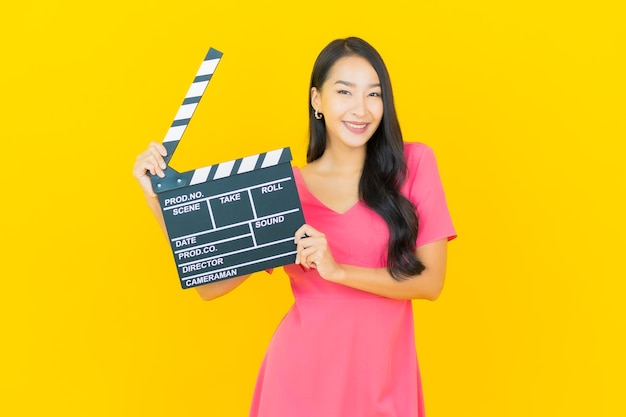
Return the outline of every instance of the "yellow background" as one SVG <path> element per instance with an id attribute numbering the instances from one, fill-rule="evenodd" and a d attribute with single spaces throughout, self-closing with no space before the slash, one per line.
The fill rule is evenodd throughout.
<path id="1" fill-rule="evenodd" d="M 76 2 L 51 0 L 14 2 L 0 11 L 2 130 L 0 317 L 2 341 L 0 365 L 0 415 L 131 416 L 246 416 L 258 366 L 275 326 L 292 301 L 284 273 L 256 276 L 231 295 L 208 303 L 179 287 L 170 252 L 131 175 L 134 158 L 152 140 L 161 141 L 209 45 L 225 52 L 224 58 L 171 165 L 181 171 L 289 145 L 298 165 L 304 162 L 308 78 L 315 55 L 332 38 L 359 35 L 378 48 L 390 69 L 405 139 L 429 143 L 435 150 L 460 238 L 450 245 L 449 273 L 444 294 L 437 302 L 415 301 L 416 335 L 429 417 L 470 416 L 626 416 L 624 401 L 624 231 L 625 84 L 624 3 L 620 1 L 428 1 L 294 2 L 138 1 Z"/>

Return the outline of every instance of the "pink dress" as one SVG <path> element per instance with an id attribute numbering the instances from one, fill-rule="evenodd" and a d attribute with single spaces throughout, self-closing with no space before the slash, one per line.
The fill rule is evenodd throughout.
<path id="1" fill-rule="evenodd" d="M 250 413 L 251 417 L 410 417 L 424 416 L 423 397 L 415 347 L 412 305 L 410 300 L 394 300 L 326 281 L 313 270 L 305 272 L 299 265 L 289 265 L 284 268 L 290 279 L 295 302 L 276 330 L 260 369 Z M 334 258 L 340 263 L 376 268 L 385 267 L 388 236 L 387 226 L 379 216 L 360 202 L 342 214 L 329 209 L 308 191 L 298 170 L 293 169 L 306 221 L 326 235 Z M 405 152 L 409 169 L 402 191 L 416 205 L 419 218 L 418 246 L 443 238 L 452 239 L 455 235 L 432 150 L 424 144 L 405 143 Z"/>

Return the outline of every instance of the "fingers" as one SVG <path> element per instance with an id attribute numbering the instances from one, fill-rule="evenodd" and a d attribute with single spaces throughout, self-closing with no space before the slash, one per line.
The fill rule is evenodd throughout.
<path id="1" fill-rule="evenodd" d="M 313 238 L 305 238 L 303 242 L 311 239 L 311 245 L 304 247 L 299 246 L 297 254 L 298 262 L 299 263 L 306 268 L 311 268 L 319 270 L 326 269 L 335 262 L 328 249 L 326 239 L 322 238 L 317 239 Z"/>
<path id="2" fill-rule="evenodd" d="M 299 244 L 301 240 L 306 238 L 313 237 L 324 237 L 324 234 L 318 231 L 309 225 L 305 224 L 295 232 L 294 237 L 294 243 Z"/>
<path id="3" fill-rule="evenodd" d="M 152 175 L 157 175 L 162 178 L 165 174 L 163 173 L 167 166 L 165 162 L 164 158 L 167 154 L 165 147 L 161 144 L 152 141 L 144 155 L 145 154 L 144 160 L 147 165 L 147 169 L 151 172 Z"/>
<path id="4" fill-rule="evenodd" d="M 163 157 L 167 155 L 167 150 L 161 143 L 151 142 L 147 149 L 137 157 L 133 171 L 134 176 L 138 179 L 140 179 L 145 176 L 149 171 L 151 175 L 156 175 L 162 178 L 165 176 L 164 171 L 166 169 L 167 165 Z"/>
<path id="5" fill-rule="evenodd" d="M 311 241 L 307 241 L 305 247 L 304 243 L 300 243 L 297 247 L 297 252 L 300 258 L 303 263 L 307 261 L 312 261 L 314 256 L 317 256 L 316 260 L 320 261 L 319 257 L 325 249 L 325 241 L 315 241 L 310 237 Z"/>
<path id="6" fill-rule="evenodd" d="M 164 158 L 167 154 L 167 150 L 162 144 L 155 142 L 151 142 L 146 150 L 138 155 L 135 162 L 132 173 L 139 183 L 142 189 L 147 197 L 152 197 L 156 196 L 152 188 L 151 181 L 147 174 L 157 175 L 162 178 L 165 176 L 164 170 L 168 167 Z"/>
<path id="7" fill-rule="evenodd" d="M 317 269 L 319 265 L 321 265 L 324 260 L 324 259 L 323 255 L 318 251 L 316 251 L 309 255 L 304 258 L 304 265 L 309 268 Z"/>
<path id="8" fill-rule="evenodd" d="M 308 268 L 317 268 L 318 264 L 324 260 L 324 258 L 328 252 L 327 247 L 328 249 L 326 238 L 324 234 L 318 231 L 309 225 L 305 224 L 296 231 L 295 236 L 295 243 L 297 247 L 295 264 L 300 264 Z"/>
<path id="9" fill-rule="evenodd" d="M 339 264 L 337 264 L 331 252 L 326 236 L 321 232 L 307 224 L 305 224 L 296 231 L 294 239 L 297 247 L 295 264 L 299 264 L 305 269 L 315 269 L 321 278 L 331 281 L 341 276 L 341 269 Z"/>

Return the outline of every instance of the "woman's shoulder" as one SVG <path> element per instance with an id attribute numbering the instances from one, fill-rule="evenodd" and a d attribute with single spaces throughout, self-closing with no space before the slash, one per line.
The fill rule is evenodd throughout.
<path id="1" fill-rule="evenodd" d="M 432 148 L 428 145 L 424 143 L 420 142 L 403 142 L 404 148 L 404 152 L 406 156 L 417 156 L 421 155 L 425 153 L 431 153 L 433 152 Z"/>
<path id="2" fill-rule="evenodd" d="M 418 142 L 404 142 L 404 153 L 408 169 L 413 169 L 423 161 L 429 161 L 434 159 L 434 152 L 432 148 L 428 145 L 424 143 Z"/>
<path id="3" fill-rule="evenodd" d="M 293 171 L 296 176 L 301 180 L 303 180 L 310 177 L 311 175 L 315 175 L 315 162 L 317 161 L 313 161 L 302 166 L 292 166 Z"/>

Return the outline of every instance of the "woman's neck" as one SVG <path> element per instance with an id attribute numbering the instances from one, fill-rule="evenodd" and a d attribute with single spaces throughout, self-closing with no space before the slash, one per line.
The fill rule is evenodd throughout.
<path id="1" fill-rule="evenodd" d="M 323 155 L 317 160 L 318 169 L 328 172 L 332 172 L 338 174 L 346 174 L 358 172 L 360 174 L 364 165 L 366 153 L 366 147 L 364 146 L 359 148 L 339 147 L 335 147 L 327 146 Z"/>

